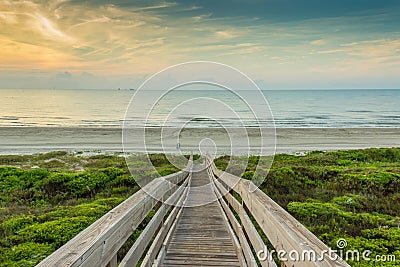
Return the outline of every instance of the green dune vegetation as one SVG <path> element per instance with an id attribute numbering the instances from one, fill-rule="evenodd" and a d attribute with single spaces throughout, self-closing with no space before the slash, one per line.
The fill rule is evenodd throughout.
<path id="1" fill-rule="evenodd" d="M 33 266 L 39 262 L 107 212 L 138 190 L 137 179 L 157 177 L 159 174 L 166 175 L 177 171 L 163 154 L 149 155 L 157 170 L 149 168 L 144 155 L 132 155 L 129 162 L 134 162 L 135 171 L 132 176 L 128 170 L 124 158 L 117 154 L 103 154 L 87 155 L 83 153 L 52 152 L 47 154 L 8 156 L 0 156 L 0 266 Z M 312 152 L 306 155 L 277 155 L 267 176 L 260 188 L 308 228 L 332 249 L 336 249 L 336 241 L 340 238 L 345 238 L 349 245 L 344 249 L 371 250 L 370 261 L 350 261 L 351 266 L 398 266 L 398 262 L 380 262 L 374 261 L 376 255 L 393 255 L 400 261 L 400 148 L 374 149 L 328 152 Z M 268 157 L 249 157 L 249 163 L 243 177 L 248 179 L 252 178 L 257 164 L 266 172 Z M 225 170 L 229 161 L 235 162 L 235 158 L 224 156 L 215 160 L 216 166 Z M 135 232 L 121 252 L 126 251 L 143 228 L 144 223 Z"/>
<path id="2" fill-rule="evenodd" d="M 272 166 L 267 177 L 259 188 L 268 195 L 297 219 L 332 249 L 340 251 L 337 245 L 337 240 L 343 238 L 347 241 L 347 246 L 342 249 L 343 253 L 349 250 L 358 250 L 360 254 L 360 261 L 347 260 L 351 266 L 399 266 L 400 256 L 400 148 L 373 149 L 327 152 L 313 152 L 304 156 L 284 155 L 276 155 Z M 259 164 L 264 169 L 269 161 L 264 157 L 250 157 L 248 165 L 243 177 L 253 179 L 255 167 Z M 218 167 L 222 169 L 227 168 L 230 157 L 222 157 L 214 161 Z M 362 257 L 362 251 L 371 250 L 370 260 L 364 261 Z M 385 262 L 375 260 L 377 255 L 379 260 L 386 258 Z M 232 163 L 241 160 L 232 159 Z M 235 170 L 235 164 L 229 168 Z"/>
<path id="3" fill-rule="evenodd" d="M 136 179 L 147 178 L 153 178 L 179 171 L 169 163 L 165 155 L 159 154 L 149 155 L 157 170 L 149 166 L 147 157 L 143 155 L 133 155 L 129 158 L 134 162 L 134 174 L 130 174 L 124 158 L 119 155 L 98 155 L 86 156 L 80 153 L 76 154 L 70 154 L 66 152 L 52 152 L 48 154 L 12 156 L 0 156 L 0 266 L 34 266 L 77 234 L 138 190 Z M 142 228 L 141 225 L 131 238 L 131 242 L 139 235 Z M 122 249 L 120 253 L 126 253 L 132 243 L 127 242 L 126 250 Z"/>

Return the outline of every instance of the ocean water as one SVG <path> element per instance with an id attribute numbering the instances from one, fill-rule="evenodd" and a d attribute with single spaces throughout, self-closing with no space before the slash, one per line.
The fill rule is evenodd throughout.
<path id="1" fill-rule="evenodd" d="M 275 126 L 279 128 L 329 128 L 400 127 L 400 90 L 266 90 L 262 92 L 268 102 L 274 121 Z M 136 91 L 124 90 L 44 90 L 0 89 L 0 126 L 31 127 L 121 127 L 123 123 L 129 102 Z M 187 90 L 181 89 L 164 95 L 164 91 L 146 91 L 132 102 L 136 105 L 128 109 L 129 126 L 141 126 L 145 124 L 149 126 L 180 126 L 185 125 L 192 127 L 235 127 L 243 125 L 250 127 L 256 127 L 260 120 L 271 124 L 271 114 L 264 114 L 256 119 L 253 114 L 253 110 L 269 110 L 262 101 L 254 101 L 254 106 L 247 106 L 247 102 L 253 103 L 252 100 L 259 100 L 260 96 L 256 91 L 240 91 L 239 96 L 223 90 Z M 152 99 L 158 99 L 155 103 Z"/>

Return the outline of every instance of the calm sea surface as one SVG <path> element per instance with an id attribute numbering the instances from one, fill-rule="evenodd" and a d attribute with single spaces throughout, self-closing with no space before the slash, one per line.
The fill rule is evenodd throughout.
<path id="1" fill-rule="evenodd" d="M 302 127 L 334 127 L 339 128 L 368 127 L 400 127 L 400 90 L 385 90 L 380 90 L 267 90 L 262 92 L 268 101 L 277 127 L 283 128 Z M 135 91 L 122 90 L 26 90 L 0 89 L 0 126 L 59 126 L 78 127 L 85 126 L 108 127 L 121 127 L 127 107 Z M 179 90 L 161 98 L 153 107 L 149 125 L 155 126 L 164 124 L 166 118 L 169 126 L 178 126 L 186 123 L 192 118 L 198 118 L 190 123 L 192 127 L 206 127 L 222 125 L 226 127 L 235 127 L 243 124 L 250 127 L 256 126 L 256 122 L 249 111 L 238 96 L 225 91 L 211 90 Z M 130 114 L 131 125 L 142 125 L 148 115 L 149 105 L 154 103 L 144 101 L 133 108 L 135 114 Z M 183 112 L 174 114 L 174 110 L 187 100 L 194 100 L 189 102 L 190 108 Z M 216 99 L 224 103 L 217 108 L 215 104 L 205 105 L 206 97 L 210 99 Z M 246 100 L 255 97 L 260 97 L 256 93 L 244 90 L 242 94 Z M 205 109 L 210 114 L 216 113 L 215 117 L 209 118 L 200 116 Z M 149 91 L 145 94 L 153 97 L 163 94 L 159 91 Z M 240 113 L 241 120 L 232 115 L 232 111 Z M 194 101 L 201 98 L 201 101 Z"/>

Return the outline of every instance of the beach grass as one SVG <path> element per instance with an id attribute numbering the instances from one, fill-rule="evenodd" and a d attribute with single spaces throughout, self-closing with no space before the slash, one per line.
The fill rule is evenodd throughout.
<path id="1" fill-rule="evenodd" d="M 0 266 L 34 266 L 81 231 L 134 193 L 139 189 L 135 179 L 142 178 L 154 178 L 176 172 L 178 169 L 171 165 L 163 154 L 148 155 L 155 168 L 151 167 L 146 155 L 132 154 L 129 159 L 135 163 L 132 175 L 129 171 L 124 158 L 120 154 L 72 153 L 58 151 L 43 154 L 14 156 L 16 155 L 0 156 Z M 140 233 L 144 226 L 140 226 L 130 239 L 134 240 Z"/>
<path id="2" fill-rule="evenodd" d="M 400 148 L 369 149 L 325 152 L 315 151 L 301 156 L 282 154 L 276 155 L 272 166 L 260 189 L 268 195 L 297 219 L 326 244 L 333 249 L 338 249 L 336 243 L 340 238 L 344 238 L 348 245 L 344 250 L 358 250 L 362 252 L 369 249 L 372 253 L 369 258 L 374 259 L 378 255 L 394 255 L 397 261 L 378 262 L 373 260 L 365 261 L 360 255 L 360 261 L 348 261 L 353 266 L 397 266 L 400 259 Z M 257 165 L 263 169 L 264 162 L 268 163 L 264 157 L 253 156 L 248 159 L 249 163 L 242 177 L 252 179 Z M 227 168 L 229 161 L 236 162 L 241 162 L 240 158 L 232 158 L 225 156 L 215 160 L 216 166 L 222 169 Z M 240 168 L 231 165 L 232 170 Z"/>
<path id="3" fill-rule="evenodd" d="M 150 158 L 156 170 L 148 167 L 147 156 L 140 154 L 132 154 L 128 161 L 135 167 L 132 175 L 129 171 L 125 159 L 118 153 L 113 154 L 57 151 L 43 154 L 0 156 L 0 261 L 2 266 L 34 266 L 39 262 L 107 212 L 140 189 L 135 180 L 141 177 L 152 178 L 178 171 L 163 154 L 151 154 Z M 259 188 L 287 210 L 331 248 L 335 250 L 337 238 L 347 239 L 349 249 L 369 250 L 373 251 L 372 257 L 378 254 L 393 255 L 400 260 L 400 148 L 371 149 L 325 152 L 316 151 L 300 155 L 276 154 L 271 169 Z M 249 179 L 253 177 L 257 165 L 267 171 L 268 158 L 253 156 L 248 158 L 247 168 L 241 177 Z M 397 266 L 390 262 L 362 262 L 349 262 L 353 266 Z M 240 163 L 239 159 L 223 156 L 214 161 L 221 170 L 227 168 L 229 160 Z M 122 254 L 142 231 L 144 224 L 135 231 L 126 247 L 121 250 Z M 151 218 L 152 212 L 146 220 Z"/>

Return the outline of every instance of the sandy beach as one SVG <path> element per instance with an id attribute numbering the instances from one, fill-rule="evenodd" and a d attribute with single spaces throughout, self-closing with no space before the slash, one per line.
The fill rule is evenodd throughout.
<path id="1" fill-rule="evenodd" d="M 91 151 L 118 152 L 123 150 L 121 129 L 116 128 L 60 127 L 0 127 L 0 154 L 31 154 L 57 150 L 80 151 Z M 400 128 L 278 128 L 276 132 L 276 153 L 298 153 L 315 150 L 323 151 L 377 147 L 400 147 Z M 247 128 L 248 135 L 243 135 L 242 131 L 232 131 L 230 140 L 225 130 L 212 128 L 193 128 L 184 130 L 181 144 L 183 150 L 196 152 L 199 142 L 204 138 L 212 139 L 217 145 L 219 154 L 242 154 L 247 153 L 247 136 L 250 136 L 252 146 L 257 148 L 259 141 L 257 137 L 258 129 Z M 152 128 L 146 130 L 146 148 L 148 152 L 163 152 L 160 140 L 160 129 Z M 141 129 L 134 129 L 130 131 L 132 136 L 126 144 L 125 149 L 131 152 L 143 152 L 143 139 L 141 135 Z M 165 145 L 165 153 L 176 153 L 175 142 L 178 129 L 164 129 L 163 136 L 169 145 Z M 271 138 L 266 146 L 273 146 L 274 142 Z M 251 149 L 251 154 L 257 154 L 257 149 Z M 231 151 L 231 141 L 234 145 Z"/>

